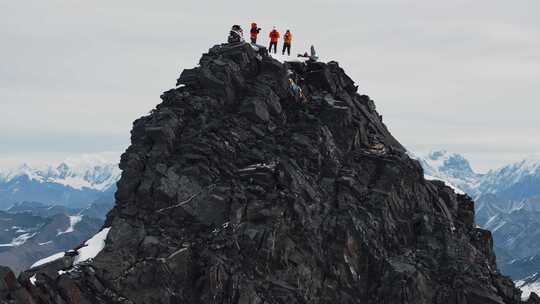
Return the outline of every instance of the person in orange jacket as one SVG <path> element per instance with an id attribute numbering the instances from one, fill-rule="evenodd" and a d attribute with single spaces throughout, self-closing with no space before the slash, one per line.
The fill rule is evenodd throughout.
<path id="1" fill-rule="evenodd" d="M 282 51 L 282 55 L 286 54 L 285 53 L 286 50 L 289 57 L 290 56 L 290 52 L 292 40 L 292 33 L 289 31 L 291 30 L 287 30 L 283 38 L 284 38 L 284 42 Z"/>
<path id="2" fill-rule="evenodd" d="M 256 23 L 252 23 L 251 26 L 250 34 L 251 42 L 252 44 L 256 44 L 257 40 L 257 37 L 261 29 L 257 27 L 257 25 Z"/>
<path id="3" fill-rule="evenodd" d="M 272 50 L 272 46 L 274 49 L 274 53 L 277 53 L 277 47 L 278 41 L 280 37 L 280 33 L 276 30 L 276 27 L 273 27 L 273 29 L 270 33 L 269 35 L 270 39 L 269 52 L 270 54 Z"/>

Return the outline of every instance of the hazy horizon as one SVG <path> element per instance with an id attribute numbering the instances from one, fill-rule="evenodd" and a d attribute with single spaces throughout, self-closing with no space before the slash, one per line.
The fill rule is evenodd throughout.
<path id="1" fill-rule="evenodd" d="M 215 44 L 224 42 L 229 28 L 234 23 L 242 24 L 245 30 L 253 20 L 263 28 L 261 43 L 266 44 L 268 30 L 275 25 L 281 30 L 291 29 L 294 37 L 292 54 L 302 52 L 314 43 L 324 60 L 336 60 L 359 86 L 359 92 L 371 96 L 390 131 L 402 144 L 417 153 L 441 149 L 463 154 L 477 171 L 484 172 L 540 152 L 537 121 L 540 108 L 540 88 L 537 84 L 540 73 L 540 22 L 536 13 L 540 8 L 540 1 L 524 1 L 481 0 L 473 2 L 460 0 L 450 2 L 382 0 L 356 1 L 349 0 L 296 2 L 284 1 L 261 2 L 237 1 L 234 6 L 223 2 L 179 1 L 144 2 L 140 1 L 32 1 L 0 1 L 0 30 L 5 42 L 0 50 L 0 103 L 4 111 L 0 120 L 0 164 L 27 158 L 26 162 L 61 159 L 69 155 L 107 151 L 123 151 L 128 145 L 132 122 L 155 107 L 162 92 L 173 87 L 182 69 L 195 66 L 202 53 Z"/>
<path id="2" fill-rule="evenodd" d="M 76 162 L 83 159 L 98 159 L 110 163 L 119 162 L 122 151 L 100 151 L 102 152 L 84 153 L 64 153 L 60 152 L 54 153 L 47 153 L 44 155 L 33 154 L 18 156 L 8 156 L 0 154 L 0 173 L 4 170 L 13 170 L 25 165 L 41 169 L 51 166 L 57 166 L 64 162 L 69 162 L 71 160 Z M 500 166 L 481 169 L 465 156 L 465 158 L 469 161 L 472 168 L 476 173 L 486 173 L 490 170 L 496 170 L 516 162 L 510 161 Z M 427 151 L 411 151 L 416 157 L 426 157 L 429 153 L 443 150 L 431 150 Z M 518 159 L 518 162 L 523 160 L 532 158 L 540 160 L 540 154 L 534 153 Z M 457 153 L 454 151 L 447 151 L 451 153 Z"/>

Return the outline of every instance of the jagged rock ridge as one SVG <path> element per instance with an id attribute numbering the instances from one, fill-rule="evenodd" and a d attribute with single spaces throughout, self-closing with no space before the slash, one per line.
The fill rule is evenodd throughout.
<path id="1" fill-rule="evenodd" d="M 111 227 L 104 250 L 92 261 L 72 267 L 69 257 L 24 273 L 19 279 L 23 287 L 14 286 L 6 292 L 22 304 L 29 296 L 39 303 L 417 303 L 520 303 L 520 293 L 509 279 L 497 273 L 490 233 L 474 226 L 474 205 L 469 197 L 455 193 L 441 182 L 424 180 L 421 167 L 388 132 L 369 97 L 357 94 L 357 88 L 336 62 L 281 63 L 268 56 L 264 48 L 254 49 L 249 44 L 228 44 L 214 47 L 202 56 L 199 67 L 182 72 L 177 88 L 164 93 L 160 104 L 147 116 L 135 121 L 132 133 L 132 144 L 122 157 L 120 166 L 123 171 L 116 195 L 116 205 L 104 225 Z"/>

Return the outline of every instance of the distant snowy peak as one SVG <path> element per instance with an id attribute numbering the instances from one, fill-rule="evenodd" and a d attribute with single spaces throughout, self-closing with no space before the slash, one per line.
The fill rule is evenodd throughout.
<path id="1" fill-rule="evenodd" d="M 439 151 L 434 151 L 430 152 L 427 156 L 422 158 L 429 166 L 431 168 L 439 172 L 451 177 L 456 178 L 476 178 L 479 176 L 472 169 L 469 162 L 461 155 L 454 153 L 450 153 L 444 150 Z"/>
<path id="2" fill-rule="evenodd" d="M 451 185 L 468 193 L 472 193 L 481 175 L 474 172 L 470 165 L 470 163 L 461 155 L 443 150 L 433 151 L 423 156 L 411 155 L 411 156 L 420 162 L 426 175 L 430 177 L 430 179 L 440 179 Z"/>
<path id="3" fill-rule="evenodd" d="M 478 174 L 474 172 L 469 163 L 462 155 L 441 150 L 443 151 L 434 151 L 422 156 L 410 155 L 420 162 L 424 170 L 425 174 L 445 181 L 461 189 L 476 198 L 482 195 L 491 194 L 499 196 L 505 200 L 520 201 L 531 198 L 540 197 L 540 156 L 532 156 L 520 161 L 506 166 L 496 170 L 492 170 L 485 174 Z"/>
<path id="4" fill-rule="evenodd" d="M 522 290 L 522 300 L 526 301 L 530 296 L 532 292 L 536 293 L 538 296 L 540 293 L 540 274 L 536 273 L 526 278 L 525 279 L 516 281 L 514 282 L 516 286 L 517 287 Z"/>
<path id="5" fill-rule="evenodd" d="M 6 183 L 18 178 L 23 177 L 42 183 L 56 183 L 76 189 L 81 189 L 86 188 L 100 191 L 104 191 L 110 188 L 117 182 L 120 177 L 121 172 L 118 166 L 119 157 L 114 157 L 108 154 L 89 154 L 74 158 L 69 158 L 57 165 L 33 166 L 26 164 L 21 165 L 14 169 L 2 171 L 0 168 L 0 182 Z"/>
<path id="6" fill-rule="evenodd" d="M 521 161 L 506 166 L 496 170 L 489 171 L 482 179 L 478 187 L 478 191 L 484 193 L 489 193 L 498 194 L 504 197 L 515 199 L 521 199 L 540 195 L 540 156 L 531 156 Z"/>
<path id="7" fill-rule="evenodd" d="M 519 182 L 523 177 L 530 176 L 540 177 L 540 156 L 531 156 L 521 161 L 511 164 L 496 170 L 490 171 L 487 176 L 496 176 L 500 178 L 505 178 L 509 181 L 514 182 Z"/>
<path id="8" fill-rule="evenodd" d="M 58 167 L 47 175 L 49 181 L 69 186 L 76 189 L 81 189 L 84 187 L 102 191 L 106 190 L 116 183 L 120 176 L 120 169 L 118 168 L 118 164 L 114 163 L 104 164 L 106 163 L 101 163 L 90 165 L 84 167 L 80 166 L 72 166 L 62 162 Z"/>

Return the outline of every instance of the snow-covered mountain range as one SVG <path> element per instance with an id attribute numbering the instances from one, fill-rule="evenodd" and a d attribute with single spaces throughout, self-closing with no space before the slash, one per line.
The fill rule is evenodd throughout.
<path id="1" fill-rule="evenodd" d="M 510 275 L 524 292 L 525 297 L 532 291 L 540 291 L 540 246 L 540 157 L 533 156 L 495 170 L 491 170 L 484 174 L 475 173 L 469 163 L 463 156 L 445 151 L 434 151 L 422 156 L 413 155 L 422 165 L 427 178 L 432 179 L 439 179 L 462 190 L 475 199 L 476 207 L 476 221 L 478 225 L 492 232 L 499 267 L 504 274 Z"/>
<path id="2" fill-rule="evenodd" d="M 119 159 L 118 154 L 108 153 L 90 154 L 74 158 L 69 158 L 57 164 L 43 165 L 33 165 L 23 164 L 10 169 L 0 169 L 0 209 L 5 209 L 17 202 L 30 201 L 36 201 L 47 204 L 68 205 L 74 207 L 82 207 L 95 200 L 105 192 L 114 192 L 116 183 L 121 173 L 118 164 Z"/>
<path id="3" fill-rule="evenodd" d="M 504 199 L 515 200 L 521 200 L 536 196 L 540 196 L 540 156 L 532 156 L 519 162 L 505 166 L 499 169 L 490 171 L 481 178 L 476 186 L 476 192 L 479 194 L 494 194 Z"/>

